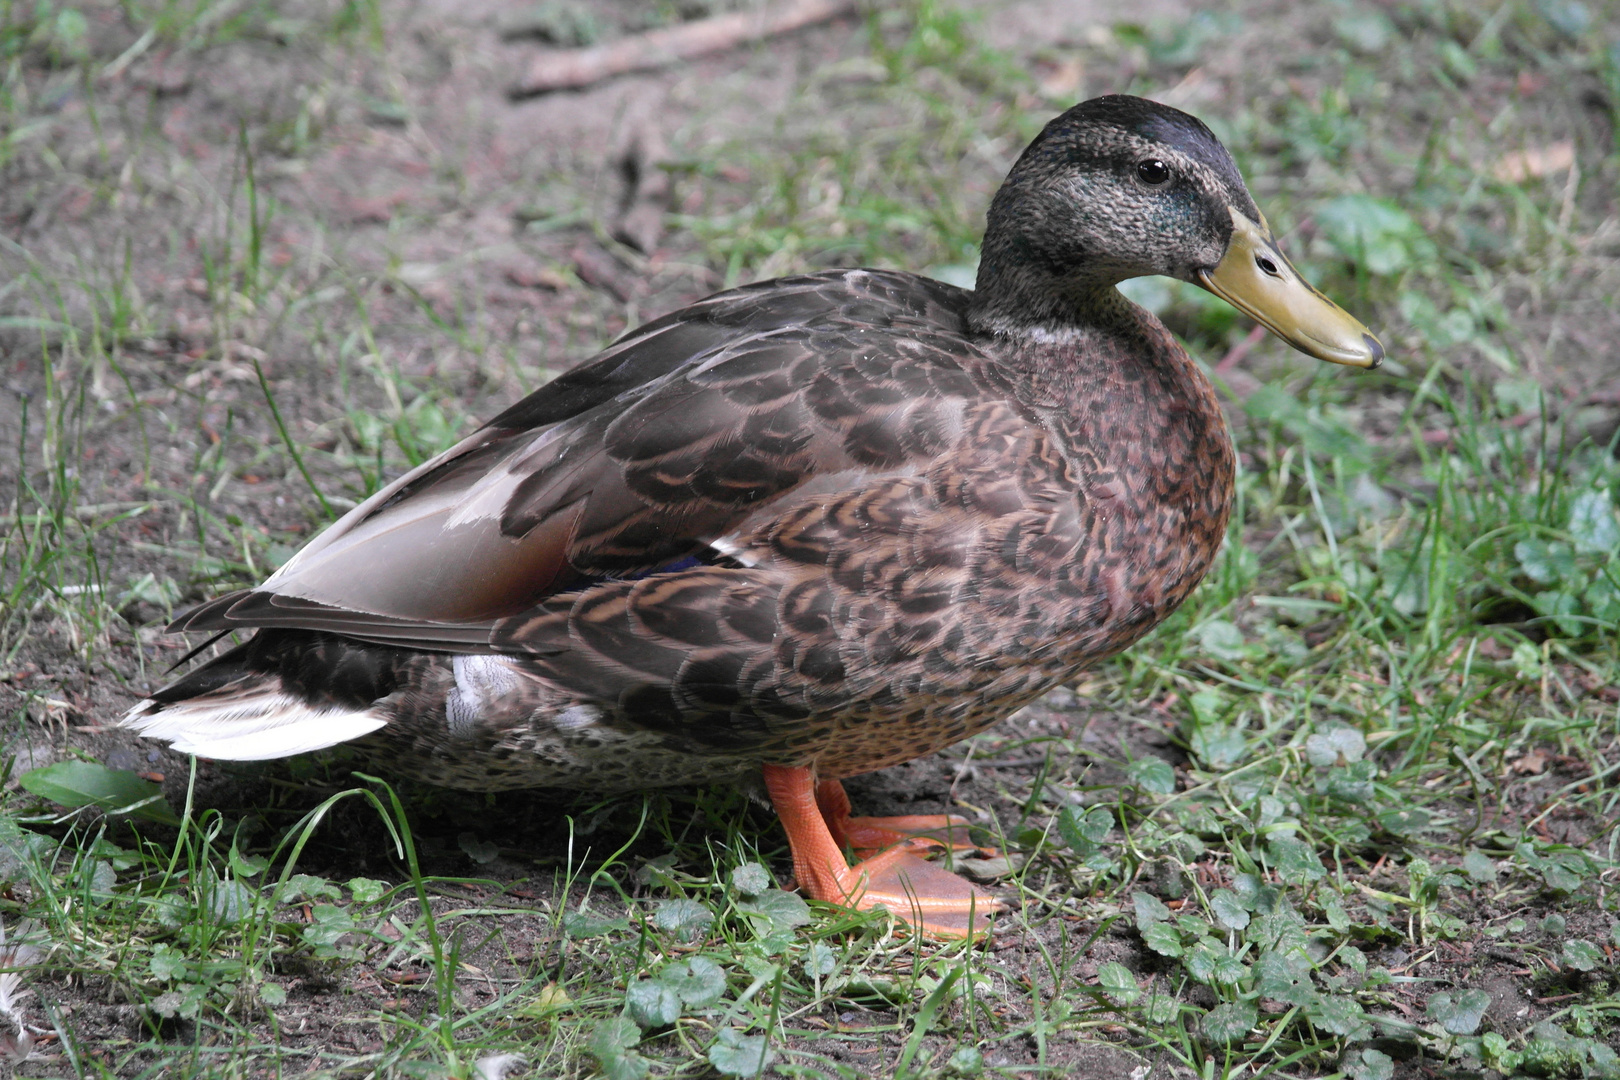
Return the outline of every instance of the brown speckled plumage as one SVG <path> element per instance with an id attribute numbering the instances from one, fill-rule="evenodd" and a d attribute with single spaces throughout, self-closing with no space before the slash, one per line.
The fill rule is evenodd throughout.
<path id="1" fill-rule="evenodd" d="M 1181 603 L 1207 571 L 1225 532 L 1234 481 L 1234 457 L 1210 383 L 1161 324 L 1112 288 L 1124 276 L 1191 273 L 1219 262 L 1233 228 L 1230 209 L 1258 217 L 1229 158 L 1197 120 L 1137 99 L 1107 98 L 1071 109 L 1026 151 L 993 205 L 978 290 L 970 292 L 902 272 L 829 271 L 727 291 L 641 327 L 352 512 L 261 587 L 218 598 L 179 619 L 177 630 L 257 629 L 257 636 L 136 707 L 128 722 L 206 754 L 212 729 L 237 715 L 351 717 L 379 767 L 457 787 L 628 789 L 741 777 L 767 762 L 845 777 L 925 755 L 981 730 L 1074 673 L 1133 644 Z M 1178 181 L 1161 192 L 1131 179 L 1143 153 L 1171 163 Z M 233 756 L 267 756 L 308 746 L 269 738 Z"/>

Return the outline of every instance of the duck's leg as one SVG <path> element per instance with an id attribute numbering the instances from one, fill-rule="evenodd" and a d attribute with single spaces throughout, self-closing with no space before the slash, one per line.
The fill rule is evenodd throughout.
<path id="1" fill-rule="evenodd" d="M 973 842 L 969 835 L 971 823 L 968 819 L 952 814 L 894 816 L 890 817 L 853 817 L 851 802 L 839 780 L 820 780 L 816 787 L 816 801 L 836 842 L 858 852 L 878 851 L 914 840 L 947 848 L 952 851 L 985 851 L 992 857 L 999 852 Z"/>
<path id="2" fill-rule="evenodd" d="M 902 845 L 849 867 L 818 805 L 815 780 L 809 769 L 764 765 L 763 770 L 766 787 L 787 832 L 799 887 L 814 899 L 860 909 L 882 907 L 927 935 L 951 938 L 971 936 L 989 931 L 991 914 L 1005 907 L 998 899 L 964 879 L 922 859 Z"/>

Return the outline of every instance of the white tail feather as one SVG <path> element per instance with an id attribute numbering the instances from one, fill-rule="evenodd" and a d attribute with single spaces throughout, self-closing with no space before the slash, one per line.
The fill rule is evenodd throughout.
<path id="1" fill-rule="evenodd" d="M 310 705 L 274 687 L 262 686 L 229 694 L 211 694 L 173 704 L 144 700 L 125 714 L 120 723 L 146 737 L 167 740 L 175 750 L 215 759 L 246 761 L 279 758 L 324 748 L 363 736 L 387 724 L 387 718 L 372 711 Z"/>

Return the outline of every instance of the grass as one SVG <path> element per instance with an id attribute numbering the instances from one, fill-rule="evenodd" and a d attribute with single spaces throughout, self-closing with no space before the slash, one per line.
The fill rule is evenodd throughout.
<path id="1" fill-rule="evenodd" d="M 1614 383 L 1620 27 L 1597 3 L 1335 3 L 1284 14 L 1244 3 L 1163 26 L 1121 25 L 998 51 L 981 44 L 984 17 L 926 1 L 871 15 L 773 111 L 757 104 L 797 38 L 721 67 L 675 131 L 677 203 L 664 253 L 646 260 L 605 238 L 614 197 L 596 144 L 539 152 L 504 173 L 479 154 L 485 119 L 442 115 L 407 87 L 443 67 L 406 13 L 385 5 L 0 3 L 0 237 L 0 352 L 9 382 L 0 429 L 21 467 L 0 472 L 0 647 L 13 782 L 0 805 L 0 915 L 31 999 L 0 995 L 32 1027 L 23 1075 L 494 1075 L 517 1054 L 533 1076 L 1125 1076 L 1142 1063 L 1181 1076 L 1615 1075 L 1619 1038 L 1620 546 Z M 917 943 L 880 918 L 833 911 L 778 888 L 788 862 L 770 816 L 729 790 L 553 802 L 393 788 L 341 757 L 268 772 L 185 767 L 97 730 L 179 655 L 156 631 L 175 608 L 262 576 L 336 513 L 632 323 L 722 285 L 827 265 L 877 264 L 968 274 L 988 194 L 1039 124 L 1075 99 L 1109 89 L 1162 94 L 1214 125 L 1307 275 L 1384 334 L 1393 362 L 1373 377 L 1312 364 L 1267 341 L 1218 369 L 1243 464 L 1231 538 L 1210 580 L 1153 638 L 912 777 L 980 816 L 1007 858 L 975 867 L 1020 901 L 993 947 Z M 1151 280 L 1130 287 L 1212 364 L 1244 345 L 1248 325 L 1202 293 Z M 633 281 L 626 299 L 583 283 L 579 245 L 606 252 Z M 560 292 L 510 287 L 499 261 L 517 256 L 552 272 Z M 468 222 L 489 206 L 522 224 L 511 241 L 470 242 Z M 232 100 L 227 123 L 175 111 L 196 97 Z M 457 23 L 434 29 L 454 56 L 484 40 Z M 877 781 L 857 797 L 901 799 L 913 781 Z M 336 159 L 358 195 L 330 193 Z"/>

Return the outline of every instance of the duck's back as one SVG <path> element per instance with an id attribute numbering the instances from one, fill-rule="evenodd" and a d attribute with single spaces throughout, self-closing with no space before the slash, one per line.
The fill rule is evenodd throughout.
<path id="1" fill-rule="evenodd" d="M 1086 663 L 1125 648 L 1176 606 L 1206 570 L 1226 525 L 1232 457 L 1209 386 L 1156 320 L 1135 310 L 1110 330 L 1048 342 L 972 334 L 965 320 L 972 294 L 907 274 L 842 270 L 731 291 L 646 325 L 352 511 L 261 587 L 218 599 L 180 619 L 181 629 L 263 628 L 256 638 L 137 707 L 130 722 L 205 756 L 273 757 L 362 735 L 393 767 L 458 787 L 640 787 L 737 775 L 767 760 L 844 776 L 916 757 L 980 729 Z"/>

